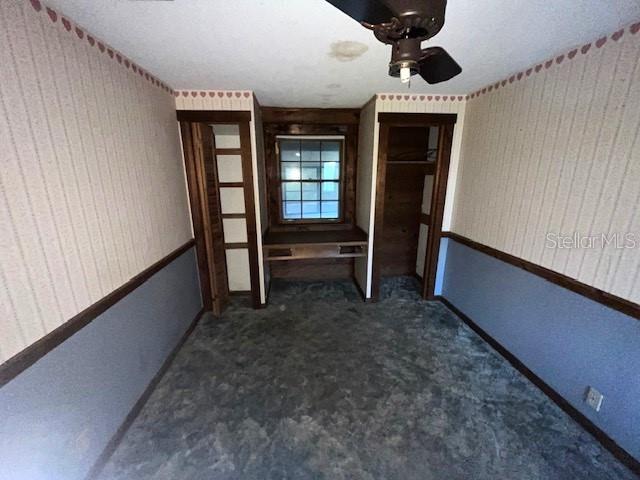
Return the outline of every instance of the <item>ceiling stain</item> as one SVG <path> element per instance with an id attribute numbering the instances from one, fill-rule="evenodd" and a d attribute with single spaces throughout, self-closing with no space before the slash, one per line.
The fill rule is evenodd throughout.
<path id="1" fill-rule="evenodd" d="M 368 50 L 368 46 L 360 42 L 350 41 L 339 41 L 331 44 L 331 49 L 328 56 L 342 62 L 347 62 L 352 61 L 363 55 Z"/>
<path id="2" fill-rule="evenodd" d="M 331 83 L 327 85 L 326 84 L 326 88 L 331 89 L 337 89 L 341 88 L 341 84 L 337 83 Z"/>

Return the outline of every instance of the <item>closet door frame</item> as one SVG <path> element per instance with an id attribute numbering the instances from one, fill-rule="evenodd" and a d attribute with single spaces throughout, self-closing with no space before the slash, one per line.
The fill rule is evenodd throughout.
<path id="1" fill-rule="evenodd" d="M 377 119 L 379 123 L 378 158 L 375 205 L 373 257 L 372 280 L 372 300 L 376 301 L 379 296 L 381 273 L 380 255 L 376 255 L 376 244 L 382 241 L 384 210 L 385 186 L 389 132 L 392 127 L 438 127 L 438 150 L 436 162 L 430 214 L 429 215 L 430 223 L 426 248 L 422 287 L 422 295 L 424 299 L 434 299 L 435 283 L 442 230 L 442 225 L 454 127 L 457 120 L 457 114 L 405 113 L 379 113 Z"/>
<path id="2" fill-rule="evenodd" d="M 245 206 L 245 213 L 241 215 L 246 220 L 250 281 L 250 295 L 253 308 L 261 308 L 259 278 L 258 255 L 250 128 L 251 111 L 219 111 L 181 110 L 176 112 L 182 136 L 186 173 L 197 254 L 203 302 L 204 306 L 219 315 L 225 307 L 229 293 L 226 275 L 226 248 L 222 228 L 222 218 L 238 218 L 239 214 L 224 215 L 220 212 L 219 187 L 212 130 L 210 136 L 210 141 L 204 141 L 193 133 L 205 127 L 211 131 L 211 125 L 220 124 L 238 124 L 240 139 L 240 147 L 237 152 L 241 157 L 243 179 L 242 183 Z M 210 155 L 199 156 L 198 151 L 210 149 Z M 207 172 L 211 180 L 213 174 L 215 185 L 207 181 Z M 231 248 L 238 248 L 236 244 L 227 244 Z M 214 201 L 218 203 L 212 207 L 209 203 Z M 224 267 L 224 278 L 220 278 Z M 214 187 L 217 192 L 209 192 Z"/>

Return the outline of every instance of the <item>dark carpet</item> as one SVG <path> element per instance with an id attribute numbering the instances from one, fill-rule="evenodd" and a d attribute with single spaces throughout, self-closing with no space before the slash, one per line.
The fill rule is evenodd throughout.
<path id="1" fill-rule="evenodd" d="M 400 278 L 384 281 L 380 302 L 365 305 L 350 282 L 273 282 L 269 307 L 256 312 L 237 300 L 219 319 L 206 315 L 183 347 L 102 473 L 101 479 L 244 479 L 397 479 L 401 480 L 458 479 L 627 479 L 636 478 L 589 435 L 440 303 L 420 300 L 414 279 Z"/>

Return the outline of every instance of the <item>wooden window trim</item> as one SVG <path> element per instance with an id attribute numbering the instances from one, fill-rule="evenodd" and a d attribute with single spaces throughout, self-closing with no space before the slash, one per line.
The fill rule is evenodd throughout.
<path id="1" fill-rule="evenodd" d="M 359 110 L 355 109 L 285 109 L 262 107 L 265 151 L 265 166 L 267 181 L 267 195 L 268 223 L 270 231 L 325 230 L 340 230 L 353 228 L 355 220 L 356 175 L 358 132 L 357 122 Z M 280 220 L 279 174 L 275 146 L 275 137 L 286 135 L 331 136 L 344 136 L 344 159 L 342 168 L 344 168 L 344 190 L 342 200 L 343 217 L 341 221 L 297 223 L 284 222 Z"/>

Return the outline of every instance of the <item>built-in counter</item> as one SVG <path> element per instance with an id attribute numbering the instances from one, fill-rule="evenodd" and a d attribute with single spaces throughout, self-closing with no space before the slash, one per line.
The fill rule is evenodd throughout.
<path id="1" fill-rule="evenodd" d="M 362 230 L 356 227 L 348 230 L 295 231 L 291 232 L 279 232 L 267 231 L 263 238 L 264 259 L 270 262 L 301 259 L 334 258 L 343 258 L 364 257 L 367 253 L 367 234 Z"/>

